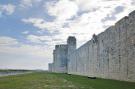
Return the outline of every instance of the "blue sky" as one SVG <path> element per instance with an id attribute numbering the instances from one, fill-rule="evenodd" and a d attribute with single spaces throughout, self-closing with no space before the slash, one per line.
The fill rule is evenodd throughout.
<path id="1" fill-rule="evenodd" d="M 135 6 L 135 0 L 0 0 L 0 68 L 25 69 L 47 69 L 48 67 L 48 63 L 52 62 L 52 52 L 54 48 L 54 45 L 62 43 L 66 43 L 66 40 L 69 35 L 76 36 L 77 40 L 78 47 L 83 44 L 87 41 L 91 39 L 91 37 L 94 33 L 98 34 L 106 29 L 110 26 L 115 24 L 118 20 L 125 16 L 127 16 L 130 12 L 134 10 Z"/>

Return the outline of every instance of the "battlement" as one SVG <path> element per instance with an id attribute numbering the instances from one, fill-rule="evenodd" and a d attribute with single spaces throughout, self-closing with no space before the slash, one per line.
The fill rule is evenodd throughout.
<path id="1" fill-rule="evenodd" d="M 129 14 L 129 15 L 124 17 L 115 23 L 115 26 L 118 26 L 127 22 L 127 19 L 128 21 L 130 17 L 130 20 L 134 20 L 132 19 L 135 18 L 135 10 L 130 13 Z"/>
<path id="2" fill-rule="evenodd" d="M 119 20 L 115 25 L 115 26 L 119 25 L 118 26 L 125 23 L 126 21 L 127 19 L 128 21 L 128 16 L 125 16 L 125 17 Z"/>
<path id="3" fill-rule="evenodd" d="M 133 17 L 134 15 L 135 17 L 135 10 L 133 11 L 130 13 L 129 12 L 129 16 Z"/>
<path id="4" fill-rule="evenodd" d="M 67 48 L 67 45 L 66 44 L 62 44 L 60 45 L 55 45 L 55 49 L 63 48 Z"/>

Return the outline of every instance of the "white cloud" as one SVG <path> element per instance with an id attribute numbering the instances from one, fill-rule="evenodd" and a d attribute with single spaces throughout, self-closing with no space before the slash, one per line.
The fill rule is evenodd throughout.
<path id="1" fill-rule="evenodd" d="M 59 30 L 59 28 L 61 28 L 64 23 L 58 22 L 60 21 L 48 22 L 41 18 L 29 18 L 27 19 L 22 19 L 23 22 L 28 24 L 32 24 L 33 26 L 38 28 L 42 30 L 49 30 L 50 32 L 51 33 L 52 33 L 57 30 Z"/>
<path id="2" fill-rule="evenodd" d="M 23 32 L 21 33 L 25 35 L 29 34 L 29 31 L 25 31 Z"/>
<path id="3" fill-rule="evenodd" d="M 47 48 L 49 47 L 40 46 L 36 45 L 37 46 L 27 45 L 22 45 L 18 47 L 11 47 L 7 46 L 1 47 L 0 45 L 0 59 L 1 63 L 0 64 L 0 68 L 2 67 L 1 65 L 3 65 L 3 67 L 13 68 L 22 69 L 26 68 L 27 69 L 32 69 L 30 68 L 34 69 L 39 68 L 43 69 L 47 69 L 47 64 L 51 62 L 52 62 L 52 49 Z M 11 65 L 12 67 L 9 66 Z M 8 64 L 10 65 L 7 65 Z"/>
<path id="4" fill-rule="evenodd" d="M 36 27 L 40 28 L 41 29 L 45 29 L 46 26 L 45 25 L 41 25 L 45 23 L 46 22 L 42 19 L 38 18 L 29 18 L 27 19 L 22 19 L 23 22 L 27 23 L 31 23 Z"/>
<path id="5" fill-rule="evenodd" d="M 0 12 L 3 14 L 9 15 L 13 14 L 15 10 L 15 6 L 11 4 L 6 4 L 8 5 L 0 5 Z"/>
<path id="6" fill-rule="evenodd" d="M 47 36 L 40 36 L 32 35 L 28 35 L 27 37 L 27 41 L 28 40 L 35 43 L 46 44 L 44 43 L 51 42 L 52 41 L 51 37 Z"/>
<path id="7" fill-rule="evenodd" d="M 71 18 L 76 15 L 78 11 L 78 7 L 73 1 L 67 0 L 60 0 L 57 2 L 50 2 L 52 3 L 48 2 L 49 3 L 45 4 L 45 8 L 46 7 L 49 14 L 50 15 L 55 16 L 57 20 L 62 21 L 64 21 Z"/>
<path id="8" fill-rule="evenodd" d="M 56 35 L 57 36 L 44 36 L 32 35 L 28 35 L 27 38 L 27 40 L 33 43 L 33 44 L 46 45 L 48 48 L 53 49 L 54 49 L 55 45 L 58 44 L 66 44 L 66 41 L 64 35 L 63 38 L 60 38 L 60 37 Z M 61 36 L 63 35 L 62 33 Z"/>
<path id="9" fill-rule="evenodd" d="M 50 50 L 47 49 L 50 49 L 45 46 L 40 46 L 36 45 L 38 46 L 26 45 L 22 44 L 22 45 L 16 47 L 4 46 L 0 46 L 0 50 L 1 48 L 0 53 L 4 53 L 16 55 L 24 55 L 25 56 L 26 55 L 33 56 L 41 58 L 44 58 L 46 60 L 47 58 L 47 60 L 51 58 L 51 54 Z"/>
<path id="10" fill-rule="evenodd" d="M 34 3 L 35 4 L 41 2 L 43 0 L 20 0 L 20 6 L 24 8 L 28 7 L 32 7 Z"/>
<path id="11" fill-rule="evenodd" d="M 4 45 L 8 46 L 17 45 L 18 43 L 19 42 L 15 39 L 10 37 L 2 36 L 4 37 L 0 37 L 0 46 L 6 46 Z"/>
<path id="12" fill-rule="evenodd" d="M 101 0 L 71 0 L 74 1 L 78 6 L 80 11 L 92 11 L 98 9 L 100 6 Z M 97 3 L 98 3 L 98 4 L 97 5 Z"/>
<path id="13" fill-rule="evenodd" d="M 0 37 L 0 60 L 6 60 L 9 59 L 8 62 L 8 63 L 12 63 L 10 64 L 11 66 L 13 61 L 14 63 L 13 62 L 14 67 L 19 68 L 18 65 L 22 65 L 17 63 L 20 63 L 19 60 L 21 61 L 26 60 L 23 62 L 27 62 L 26 63 L 31 61 L 30 65 L 34 65 L 32 64 L 38 62 L 37 66 L 36 64 L 35 67 L 35 68 L 38 67 L 40 68 L 41 66 L 46 65 L 50 62 L 52 61 L 49 59 L 52 59 L 52 50 L 54 50 L 46 46 L 42 45 L 32 45 L 24 44 L 19 42 L 15 39 L 10 37 Z M 2 63 L 3 62 L 5 61 L 2 61 L 1 61 L 0 65 L 1 65 L 2 65 Z M 5 57 L 3 55 L 9 55 Z M 47 69 L 47 65 L 46 67 L 43 69 Z M 1 58 L 5 58 L 6 59 L 1 59 Z M 2 66 L 6 65 L 7 64 L 3 64 L 4 65 Z M 39 65 L 40 62 L 41 65 Z M 23 68 L 25 68 L 24 66 Z M 0 67 L 3 67 L 1 66 Z"/>
<path id="14" fill-rule="evenodd" d="M 135 7 L 133 4 L 132 6 L 132 0 L 124 1 L 126 0 L 58 0 L 60 1 L 51 2 L 47 2 L 49 3 L 45 4 L 45 8 L 46 8 L 49 15 L 54 16 L 55 16 L 55 19 L 53 21 L 49 22 L 48 23 L 45 19 L 39 18 L 33 18 L 23 19 L 22 21 L 26 23 L 31 23 L 36 27 L 43 30 L 48 30 L 52 33 L 55 31 L 59 30 L 59 34 L 52 36 L 51 35 L 52 39 L 59 39 L 59 41 L 52 40 L 55 42 L 52 42 L 57 44 L 61 42 L 61 43 L 65 43 L 66 40 L 69 35 L 74 35 L 76 36 L 78 40 L 78 44 L 80 45 L 85 42 L 91 39 L 92 35 L 95 33 L 97 34 L 103 31 L 110 26 L 115 24 L 116 21 L 129 14 L 129 12 L 133 11 Z M 102 22 L 104 18 L 105 20 L 106 21 Z M 78 13 L 79 11 L 79 15 Z"/>

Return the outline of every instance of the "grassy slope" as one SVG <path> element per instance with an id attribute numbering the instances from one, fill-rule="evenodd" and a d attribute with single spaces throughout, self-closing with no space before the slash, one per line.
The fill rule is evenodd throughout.
<path id="1" fill-rule="evenodd" d="M 125 82 L 117 81 L 113 80 L 97 79 L 93 80 L 86 77 L 73 75 L 60 74 L 50 73 L 41 72 L 39 73 L 34 73 L 21 75 L 13 76 L 4 77 L 0 77 L 0 89 L 135 89 L 135 83 Z"/>

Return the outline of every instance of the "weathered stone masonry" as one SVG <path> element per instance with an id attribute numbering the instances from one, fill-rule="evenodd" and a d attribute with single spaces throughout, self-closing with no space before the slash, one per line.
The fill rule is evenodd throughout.
<path id="1" fill-rule="evenodd" d="M 67 41 L 67 44 L 56 45 L 55 48 L 55 50 L 53 52 L 53 63 L 49 64 L 49 70 L 54 72 L 61 73 L 67 73 L 68 69 L 68 65 L 69 55 L 71 55 L 76 49 L 76 41 L 75 37 L 70 36 Z"/>
<path id="2" fill-rule="evenodd" d="M 135 11 L 133 11 L 127 16 L 123 18 L 119 21 L 113 26 L 110 27 L 103 32 L 98 35 L 93 35 L 93 38 L 89 41 L 80 47 L 81 48 L 76 49 L 76 40 L 70 41 L 74 43 L 71 45 L 69 45 L 69 42 L 66 47 L 67 47 L 66 53 L 64 55 L 66 56 L 64 60 L 66 60 L 65 69 L 56 70 L 58 65 L 54 65 L 56 64 L 56 58 L 58 62 L 59 61 L 62 60 L 55 56 L 54 54 L 54 62 L 51 67 L 53 72 L 58 72 L 61 70 L 70 74 L 74 74 L 87 76 L 92 77 L 97 77 L 109 79 L 113 79 L 127 81 L 135 81 Z M 62 54 L 64 52 L 60 52 L 60 50 L 58 54 L 62 56 Z"/>

